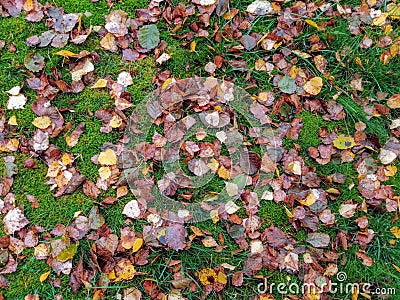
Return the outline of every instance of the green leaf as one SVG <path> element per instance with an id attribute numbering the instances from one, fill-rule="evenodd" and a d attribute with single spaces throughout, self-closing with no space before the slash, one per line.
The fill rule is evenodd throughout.
<path id="1" fill-rule="evenodd" d="M 151 24 L 149 25 L 145 25 L 140 28 L 138 34 L 138 39 L 141 46 L 146 49 L 154 49 L 160 42 L 160 37 L 159 32 L 156 25 L 155 24 Z"/>
<path id="2" fill-rule="evenodd" d="M 77 251 L 78 244 L 71 244 L 70 246 L 62 250 L 57 257 L 57 260 L 62 261 L 60 262 L 65 262 L 73 258 Z"/>
<path id="3" fill-rule="evenodd" d="M 297 87 L 295 83 L 294 79 L 288 76 L 284 76 L 279 80 L 278 85 L 279 89 L 284 93 L 291 94 L 295 93 Z"/>

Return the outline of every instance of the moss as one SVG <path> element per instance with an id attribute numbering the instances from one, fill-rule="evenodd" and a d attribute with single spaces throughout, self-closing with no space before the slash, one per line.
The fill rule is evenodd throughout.
<path id="1" fill-rule="evenodd" d="M 273 201 L 265 200 L 261 200 L 260 203 L 259 213 L 258 214 L 262 222 L 263 222 L 261 230 L 263 230 L 268 227 L 272 225 L 279 227 L 287 227 L 292 226 L 288 222 L 288 217 L 282 204 L 283 203 L 277 203 Z"/>

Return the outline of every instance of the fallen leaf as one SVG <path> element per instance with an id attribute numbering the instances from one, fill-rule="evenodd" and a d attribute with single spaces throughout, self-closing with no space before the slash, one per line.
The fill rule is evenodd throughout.
<path id="1" fill-rule="evenodd" d="M 58 254 L 57 259 L 58 260 L 62 262 L 65 262 L 73 258 L 77 251 L 78 245 L 79 244 L 71 244 L 70 246 L 64 249 Z"/>
<path id="2" fill-rule="evenodd" d="M 340 207 L 339 211 L 340 215 L 344 217 L 345 218 L 350 218 L 354 216 L 356 209 L 358 205 L 359 204 L 342 204 Z"/>
<path id="3" fill-rule="evenodd" d="M 129 72 L 123 71 L 118 75 L 117 82 L 118 83 L 125 87 L 132 85 L 133 81 L 132 77 Z"/>
<path id="4" fill-rule="evenodd" d="M 400 94 L 395 94 L 391 96 L 387 101 L 387 105 L 392 109 L 396 109 L 400 108 Z"/>
<path id="5" fill-rule="evenodd" d="M 279 89 L 284 93 L 291 94 L 295 93 L 297 86 L 294 79 L 290 77 L 285 75 L 279 80 L 278 85 Z"/>
<path id="6" fill-rule="evenodd" d="M 4 230 L 6 234 L 11 235 L 25 227 L 29 222 L 26 218 L 21 210 L 17 207 L 15 208 L 10 210 L 6 215 L 3 220 L 4 226 Z"/>
<path id="7" fill-rule="evenodd" d="M 44 129 L 48 128 L 51 124 L 52 123 L 50 117 L 46 116 L 41 116 L 43 117 L 38 117 L 33 120 L 32 124 L 36 127 L 40 129 Z"/>
<path id="8" fill-rule="evenodd" d="M 103 88 L 107 86 L 107 80 L 103 79 L 98 79 L 98 81 L 90 88 L 94 89 Z"/>
<path id="9" fill-rule="evenodd" d="M 396 238 L 400 239 L 400 228 L 396 226 L 395 226 L 391 228 L 390 227 L 390 231 Z"/>
<path id="10" fill-rule="evenodd" d="M 247 7 L 246 11 L 252 14 L 259 15 L 265 15 L 271 12 L 272 10 L 271 4 L 269 1 L 261 0 L 256 0 Z"/>
<path id="11" fill-rule="evenodd" d="M 114 150 L 109 148 L 99 154 L 98 158 L 98 162 L 102 165 L 115 165 L 117 162 L 117 158 Z"/>
<path id="12" fill-rule="evenodd" d="M 82 77 L 90 72 L 94 71 L 94 66 L 90 60 L 88 59 L 84 59 L 86 60 L 82 63 L 81 61 L 74 69 L 71 70 L 72 81 L 77 81 L 81 80 Z"/>
<path id="13" fill-rule="evenodd" d="M 141 213 L 140 210 L 137 200 L 132 200 L 126 204 L 123 210 L 122 214 L 124 214 L 129 217 L 135 219 L 139 217 Z"/>
<path id="14" fill-rule="evenodd" d="M 51 272 L 52 271 L 48 271 L 39 276 L 40 283 L 44 283 L 42 282 L 45 281 L 49 276 Z"/>
<path id="15" fill-rule="evenodd" d="M 183 250 L 186 245 L 185 240 L 186 234 L 187 234 L 185 229 L 182 224 L 172 224 L 167 227 L 165 237 L 166 242 L 169 247 L 174 250 Z"/>
<path id="16" fill-rule="evenodd" d="M 143 244 L 143 239 L 141 238 L 136 238 L 132 246 L 132 253 L 134 253 L 138 251 L 139 251 L 140 247 L 141 248 Z"/>
<path id="17" fill-rule="evenodd" d="M 328 234 L 320 233 L 309 233 L 307 238 L 307 242 L 311 244 L 313 247 L 320 248 L 324 248 L 328 247 L 330 242 L 330 238 Z"/>
<path id="18" fill-rule="evenodd" d="M 345 149 L 349 149 L 355 146 L 354 138 L 350 136 L 346 136 L 342 134 L 341 134 L 333 141 L 333 145 L 338 149 L 342 149 L 341 150 Z"/>
<path id="19" fill-rule="evenodd" d="M 306 82 L 304 86 L 303 87 L 304 91 L 312 95 L 316 95 L 319 94 L 322 88 L 323 84 L 322 78 L 318 77 L 313 77 L 313 78 Z"/>
<path id="20" fill-rule="evenodd" d="M 160 35 L 157 27 L 154 23 L 149 25 L 145 25 L 140 28 L 137 35 L 140 44 L 143 48 L 148 49 L 154 49 L 160 42 Z"/>
<path id="21" fill-rule="evenodd" d="M 24 64 L 27 69 L 33 72 L 38 72 L 42 70 L 45 67 L 44 58 L 43 56 L 37 53 L 30 53 L 25 57 L 24 62 Z"/>

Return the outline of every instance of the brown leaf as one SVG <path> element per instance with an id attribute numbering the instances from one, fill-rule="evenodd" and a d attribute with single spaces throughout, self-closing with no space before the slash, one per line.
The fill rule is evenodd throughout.
<path id="1" fill-rule="evenodd" d="M 238 271 L 234 273 L 232 277 L 232 281 L 231 281 L 233 286 L 237 286 L 238 287 L 242 286 L 243 282 L 243 271 Z"/>
<path id="2" fill-rule="evenodd" d="M 92 198 L 96 199 L 99 195 L 101 193 L 97 186 L 91 181 L 88 180 L 87 179 L 83 185 L 83 191 L 85 195 L 91 198 Z"/>

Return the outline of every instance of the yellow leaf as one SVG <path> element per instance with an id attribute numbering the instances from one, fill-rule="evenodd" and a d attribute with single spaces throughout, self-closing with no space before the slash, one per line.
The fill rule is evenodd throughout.
<path id="1" fill-rule="evenodd" d="M 316 199 L 313 192 L 309 193 L 305 200 L 299 200 L 299 201 L 302 205 L 309 206 L 310 206 L 316 202 Z"/>
<path id="2" fill-rule="evenodd" d="M 190 46 L 190 52 L 195 52 L 196 48 L 196 41 L 191 41 Z"/>
<path id="3" fill-rule="evenodd" d="M 217 278 L 217 282 L 225 285 L 227 282 L 227 276 L 222 272 L 218 272 Z"/>
<path id="4" fill-rule="evenodd" d="M 396 238 L 400 239 L 400 228 L 396 226 L 395 226 L 391 228 L 390 231 Z"/>
<path id="5" fill-rule="evenodd" d="M 118 51 L 118 47 L 116 43 L 115 37 L 113 34 L 109 33 L 108 33 L 101 39 L 100 43 L 101 47 L 112 52 L 116 52 Z"/>
<path id="6" fill-rule="evenodd" d="M 293 174 L 297 175 L 301 175 L 302 173 L 301 163 L 298 161 L 294 161 L 288 164 L 288 170 L 292 172 L 293 172 Z"/>
<path id="7" fill-rule="evenodd" d="M 51 119 L 47 116 L 41 116 L 43 117 L 39 117 L 35 118 L 33 122 L 32 123 L 34 126 L 40 129 L 45 129 L 51 125 Z"/>
<path id="8" fill-rule="evenodd" d="M 102 299 L 102 290 L 100 289 L 98 290 L 97 290 L 94 292 L 92 300 L 98 300 Z"/>
<path id="9" fill-rule="evenodd" d="M 164 81 L 164 82 L 161 87 L 162 90 L 165 90 L 169 85 L 172 81 L 172 78 L 170 77 L 168 78 Z"/>
<path id="10" fill-rule="evenodd" d="M 387 165 L 389 166 L 386 166 L 384 170 L 384 174 L 389 177 L 390 177 L 394 176 L 397 172 L 397 167 L 392 165 Z"/>
<path id="11" fill-rule="evenodd" d="M 390 18 L 393 19 L 400 19 L 400 6 L 396 5 L 396 3 L 391 3 L 387 5 L 387 12 Z"/>
<path id="12" fill-rule="evenodd" d="M 72 259 L 76 253 L 77 251 L 78 244 L 71 244 L 70 246 L 64 249 L 58 254 L 57 259 L 58 260 L 62 262 L 66 262 L 68 260 Z"/>
<path id="13" fill-rule="evenodd" d="M 99 154 L 98 158 L 98 162 L 102 165 L 114 165 L 118 162 L 117 161 L 116 155 L 113 149 L 107 148 L 109 149 L 107 149 Z"/>
<path id="14" fill-rule="evenodd" d="M 122 124 L 122 118 L 117 115 L 114 115 L 110 121 L 109 124 L 112 128 L 117 128 L 121 126 Z"/>
<path id="15" fill-rule="evenodd" d="M 196 236 L 202 236 L 204 235 L 202 231 L 200 231 L 202 230 L 194 226 L 190 226 L 190 228 Z"/>
<path id="16" fill-rule="evenodd" d="M 201 269 L 198 275 L 200 282 L 204 285 L 209 285 L 213 283 L 217 280 L 217 276 L 216 271 L 210 268 L 204 268 L 202 269 Z"/>
<path id="17" fill-rule="evenodd" d="M 322 78 L 318 77 L 315 77 L 306 82 L 306 83 L 303 87 L 305 91 L 306 92 L 312 95 L 316 95 L 319 94 L 323 85 L 323 83 Z"/>
<path id="18" fill-rule="evenodd" d="M 353 137 L 349 136 L 344 136 L 346 135 L 341 134 L 333 141 L 333 145 L 338 149 L 344 150 L 345 149 L 349 149 L 355 146 L 356 145 L 354 141 Z"/>
<path id="19" fill-rule="evenodd" d="M 67 146 L 72 147 L 76 146 L 77 142 L 78 144 L 79 138 L 77 135 L 73 134 L 70 135 L 65 137 Z"/>
<path id="20" fill-rule="evenodd" d="M 294 217 L 292 213 L 290 211 L 285 205 L 284 207 L 286 215 L 290 218 L 293 218 Z"/>
<path id="21" fill-rule="evenodd" d="M 373 19 L 371 24 L 374 26 L 380 26 L 384 24 L 385 23 L 387 16 L 388 18 L 388 13 L 382 13 L 381 15 Z"/>
<path id="22" fill-rule="evenodd" d="M 108 278 L 111 280 L 115 280 L 117 278 L 115 274 L 115 270 L 113 270 L 108 274 Z"/>
<path id="23" fill-rule="evenodd" d="M 213 223 L 217 223 L 219 220 L 219 218 L 218 209 L 215 209 L 210 211 L 210 216 L 213 222 Z"/>
<path id="24" fill-rule="evenodd" d="M 358 298 L 359 293 L 358 289 L 354 288 L 356 289 L 352 289 L 352 300 L 357 300 Z"/>
<path id="25" fill-rule="evenodd" d="M 397 270 L 400 274 L 400 267 L 394 264 L 391 265 L 395 268 L 396 272 Z"/>
<path id="26" fill-rule="evenodd" d="M 72 163 L 73 162 L 73 158 L 68 153 L 64 153 L 61 158 L 61 161 L 64 166 L 66 166 Z"/>
<path id="27" fill-rule="evenodd" d="M 142 247 L 143 243 L 143 239 L 141 238 L 136 238 L 133 244 L 132 248 L 132 252 L 134 253 L 136 252 Z"/>
<path id="28" fill-rule="evenodd" d="M 311 57 L 311 55 L 307 53 L 303 52 L 302 52 L 299 50 L 293 50 L 294 53 L 303 58 L 306 59 Z"/>
<path id="29" fill-rule="evenodd" d="M 28 12 L 34 9 L 34 5 L 33 0 L 27 0 L 23 5 L 23 9 L 27 12 Z"/>
<path id="30" fill-rule="evenodd" d="M 218 176 L 224 179 L 228 179 L 230 177 L 230 173 L 229 170 L 227 170 L 222 164 L 218 170 Z"/>
<path id="31" fill-rule="evenodd" d="M 210 169 L 214 171 L 214 172 L 218 170 L 219 164 L 219 163 L 216 159 L 212 158 L 207 165 Z"/>
<path id="32" fill-rule="evenodd" d="M 101 179 L 104 180 L 108 179 L 111 175 L 111 171 L 109 167 L 101 167 L 98 171 Z"/>
<path id="33" fill-rule="evenodd" d="M 311 26 L 317 29 L 318 30 L 320 30 L 320 28 L 317 23 L 309 19 L 306 19 L 305 22 Z"/>
<path id="34" fill-rule="evenodd" d="M 290 77 L 294 79 L 295 79 L 301 69 L 293 65 L 290 70 Z"/>
<path id="35" fill-rule="evenodd" d="M 69 57 L 71 57 L 75 58 L 79 57 L 79 54 L 76 54 L 68 50 L 62 50 L 53 54 L 58 55 L 68 58 Z"/>
<path id="36" fill-rule="evenodd" d="M 136 271 L 134 267 L 131 263 L 128 263 L 123 266 L 123 270 L 118 277 L 118 278 L 115 279 L 115 281 L 128 280 L 132 279 L 134 276 Z M 126 262 L 127 260 L 123 261 Z"/>
<path id="37" fill-rule="evenodd" d="M 17 126 L 18 125 L 17 123 L 16 116 L 14 115 L 10 117 L 8 121 L 8 124 L 11 125 Z"/>
<path id="38" fill-rule="evenodd" d="M 62 167 L 57 161 L 53 161 L 49 166 L 46 176 L 47 177 L 55 178 L 59 173 L 60 172 Z"/>
<path id="39" fill-rule="evenodd" d="M 103 88 L 107 86 L 107 80 L 103 79 L 100 79 L 91 87 L 92 89 Z"/>
<path id="40" fill-rule="evenodd" d="M 48 277 L 51 272 L 52 271 L 47 271 L 49 272 L 44 272 L 46 273 L 41 274 L 39 279 L 42 284 Z"/>

